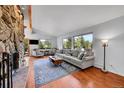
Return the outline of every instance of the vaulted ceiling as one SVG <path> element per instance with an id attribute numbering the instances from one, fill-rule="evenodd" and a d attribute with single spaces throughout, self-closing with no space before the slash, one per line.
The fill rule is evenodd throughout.
<path id="1" fill-rule="evenodd" d="M 124 6 L 106 6 L 98 5 L 100 6 L 83 5 L 72 5 L 74 6 L 68 5 L 41 5 L 39 6 L 32 6 L 32 24 L 33 28 L 38 29 L 38 31 L 40 31 L 48 34 L 54 36 L 56 36 L 68 33 L 69 32 L 76 31 L 77 29 L 81 29 L 94 25 L 102 23 L 110 20 L 124 15 Z"/>

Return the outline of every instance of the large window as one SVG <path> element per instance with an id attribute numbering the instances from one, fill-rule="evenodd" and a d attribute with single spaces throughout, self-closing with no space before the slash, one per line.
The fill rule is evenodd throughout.
<path id="1" fill-rule="evenodd" d="M 81 48 L 87 49 L 91 49 L 92 48 L 93 34 L 84 34 L 86 35 L 75 36 L 74 39 L 74 48 L 78 48 L 83 49 Z"/>
<path id="2" fill-rule="evenodd" d="M 72 47 L 72 39 L 70 38 L 66 38 L 68 39 L 63 39 L 63 48 L 66 49 L 71 49 Z"/>
<path id="3" fill-rule="evenodd" d="M 52 45 L 50 41 L 48 40 L 40 40 L 39 43 L 39 48 L 44 49 L 48 49 L 52 48 Z"/>

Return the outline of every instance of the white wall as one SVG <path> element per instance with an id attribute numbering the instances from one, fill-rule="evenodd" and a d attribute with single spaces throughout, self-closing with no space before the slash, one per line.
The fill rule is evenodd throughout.
<path id="1" fill-rule="evenodd" d="M 63 42 L 62 41 L 63 37 L 61 36 L 59 37 L 57 37 L 57 47 L 58 49 L 62 49 L 63 47 Z"/>
<path id="2" fill-rule="evenodd" d="M 67 33 L 66 35 L 59 36 L 57 39 L 57 45 L 59 49 L 62 49 L 62 39 L 66 37 L 72 37 L 76 35 L 83 34 L 91 32 L 93 32 L 94 37 L 93 46 L 94 51 L 95 55 L 95 64 L 93 64 L 97 67 L 102 68 L 103 66 L 103 49 L 101 41 L 101 39 L 108 39 L 109 41 L 108 46 L 106 52 L 106 66 L 109 72 L 110 70 L 111 72 L 119 74 L 124 76 L 124 16 L 122 17 L 121 17 L 111 20 L 107 22 L 90 27 L 84 29 L 80 29 L 72 32 L 71 33 Z"/>

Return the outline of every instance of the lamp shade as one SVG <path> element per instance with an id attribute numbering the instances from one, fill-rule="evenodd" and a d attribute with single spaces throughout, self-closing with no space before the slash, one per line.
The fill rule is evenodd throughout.
<path id="1" fill-rule="evenodd" d="M 108 45 L 108 40 L 103 39 L 105 40 L 101 40 L 103 47 L 109 46 Z"/>

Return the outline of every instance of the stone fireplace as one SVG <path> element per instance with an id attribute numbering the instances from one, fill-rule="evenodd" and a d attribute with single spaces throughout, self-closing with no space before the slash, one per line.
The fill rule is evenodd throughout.
<path id="1" fill-rule="evenodd" d="M 23 56 L 19 51 L 21 50 L 20 47 L 19 48 L 21 42 L 23 42 L 24 36 L 24 17 L 22 12 L 20 6 L 12 5 L 0 5 L 0 53 L 3 52 L 7 52 L 11 54 L 11 53 L 18 52 L 21 57 L 21 55 Z"/>

